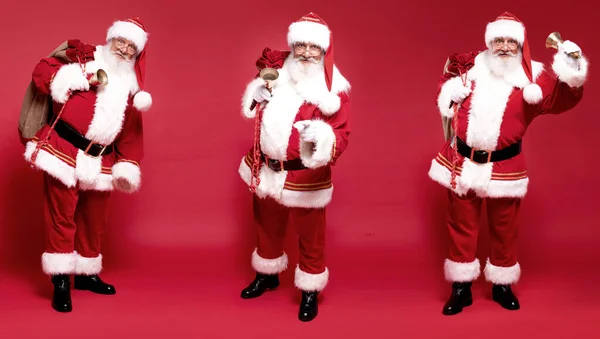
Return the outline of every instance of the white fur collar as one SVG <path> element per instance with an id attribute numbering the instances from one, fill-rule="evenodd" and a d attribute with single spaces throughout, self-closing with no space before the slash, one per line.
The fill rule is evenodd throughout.
<path id="1" fill-rule="evenodd" d="M 475 63 L 472 69 L 468 73 L 468 80 L 475 80 L 483 76 L 488 76 L 492 73 L 487 64 L 485 58 L 490 54 L 489 49 L 478 54 L 475 59 Z M 522 67 L 518 67 L 515 71 L 503 76 L 504 80 L 509 84 L 513 86 L 521 89 L 530 83 L 530 82 L 525 72 Z M 544 69 L 544 65 L 542 63 L 532 60 L 532 72 L 533 82 L 535 82 Z"/>
<path id="2" fill-rule="evenodd" d="M 291 54 L 286 60 L 282 68 L 278 70 L 280 74 L 279 78 L 272 84 L 275 87 L 287 84 L 291 85 L 302 98 L 307 102 L 318 106 L 322 113 L 326 115 L 333 115 L 338 111 L 341 105 L 339 94 L 350 90 L 350 83 L 343 77 L 338 68 L 334 65 L 333 79 L 331 93 L 327 88 L 324 73 L 322 72 L 315 76 L 299 82 L 295 82 L 290 76 L 287 67 L 294 60 Z"/>

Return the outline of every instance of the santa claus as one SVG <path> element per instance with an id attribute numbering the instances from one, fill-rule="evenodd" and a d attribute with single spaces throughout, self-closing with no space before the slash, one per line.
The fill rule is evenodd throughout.
<path id="1" fill-rule="evenodd" d="M 443 117 L 451 120 L 453 133 L 432 162 L 429 173 L 431 178 L 448 189 L 447 227 L 450 241 L 449 253 L 444 265 L 445 277 L 452 285 L 452 295 L 443 307 L 443 314 L 452 315 L 461 312 L 464 307 L 472 304 L 471 283 L 480 276 L 481 268 L 476 253 L 481 206 L 485 199 L 490 229 L 490 253 L 485 263 L 484 274 L 487 281 L 492 283 L 493 300 L 506 309 L 519 310 L 520 304 L 510 287 L 519 280 L 521 271 L 517 256 L 517 217 L 521 200 L 526 195 L 529 179 L 521 144 L 527 128 L 535 118 L 542 115 L 563 113 L 575 107 L 582 98 L 588 67 L 588 62 L 577 45 L 569 40 L 560 44 L 549 71 L 545 70 L 542 63 L 531 60 L 525 26 L 513 14 L 505 13 L 487 25 L 485 35 L 486 51 L 454 55 L 450 58 L 438 89 L 437 105 Z"/>
<path id="2" fill-rule="evenodd" d="M 349 84 L 336 67 L 333 60 L 333 43 L 330 30 L 326 23 L 314 13 L 310 13 L 290 25 L 287 36 L 290 52 L 278 52 L 267 49 L 257 64 L 278 69 L 279 77 L 268 83 L 259 76 L 249 83 L 243 95 L 242 109 L 244 117 L 256 120 L 255 145 L 241 161 L 238 173 L 254 193 L 254 216 L 257 226 L 258 239 L 256 248 L 251 256 L 251 265 L 257 273 L 254 281 L 241 292 L 242 298 L 254 298 L 280 285 L 278 275 L 288 267 L 288 257 L 282 248 L 288 223 L 293 222 L 297 229 L 299 237 L 300 258 L 295 270 L 295 284 L 303 293 L 298 317 L 302 321 L 310 321 L 317 316 L 317 295 L 326 287 L 329 277 L 329 272 L 324 260 L 326 219 L 325 208 L 332 199 L 333 187 L 331 179 L 331 169 L 346 148 L 350 132 L 348 100 Z"/>
<path id="3" fill-rule="evenodd" d="M 74 288 L 102 294 L 115 294 L 115 287 L 103 282 L 98 275 L 102 269 L 101 239 L 107 224 L 110 192 L 114 189 L 130 193 L 137 191 L 141 182 L 140 161 L 143 156 L 143 133 L 141 112 L 150 108 L 152 102 L 150 94 L 142 90 L 144 77 L 145 55 L 148 37 L 145 27 L 138 18 L 115 22 L 108 30 L 105 45 L 93 46 L 70 39 L 67 53 L 77 62 L 68 62 L 55 57 L 41 59 L 33 73 L 33 81 L 39 91 L 51 99 L 49 120 L 26 145 L 25 158 L 34 167 L 44 171 L 44 213 L 47 235 L 46 247 L 41 259 L 43 271 L 50 276 L 54 286 L 52 307 L 60 312 L 70 312 L 72 308 L 70 293 L 70 275 L 74 274 Z M 108 84 L 97 83 L 98 70 L 103 70 L 107 76 Z"/>

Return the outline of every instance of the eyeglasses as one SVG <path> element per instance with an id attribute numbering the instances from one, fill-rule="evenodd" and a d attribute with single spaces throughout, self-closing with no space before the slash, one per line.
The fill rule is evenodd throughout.
<path id="1" fill-rule="evenodd" d="M 510 49 L 516 49 L 519 45 L 517 41 L 513 39 L 510 39 L 496 38 L 493 42 L 494 47 L 497 48 L 503 47 L 506 43 Z"/>
<path id="2" fill-rule="evenodd" d="M 137 51 L 137 47 L 135 45 L 131 44 L 127 44 L 125 40 L 121 38 L 119 38 L 115 40 L 116 44 L 116 46 L 120 49 L 124 47 L 128 48 L 127 49 L 127 54 L 131 55 L 135 55 Z"/>
<path id="3" fill-rule="evenodd" d="M 319 46 L 311 44 L 312 45 L 308 45 L 304 43 L 298 43 L 294 45 L 294 49 L 296 53 L 301 54 L 305 53 L 305 52 L 308 48 L 309 54 L 313 55 L 317 55 L 321 53 L 322 49 Z"/>

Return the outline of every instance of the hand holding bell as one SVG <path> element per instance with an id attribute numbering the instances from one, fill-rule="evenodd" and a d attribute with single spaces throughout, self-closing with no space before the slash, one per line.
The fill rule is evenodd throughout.
<path id="1" fill-rule="evenodd" d="M 553 48 L 558 50 L 559 48 L 564 42 L 559 32 L 552 32 L 548 37 L 545 44 L 546 48 Z M 580 51 L 574 51 L 572 52 L 568 52 L 567 54 L 575 59 L 579 59 L 581 56 Z"/>
<path id="2" fill-rule="evenodd" d="M 266 83 L 266 87 L 271 93 L 271 81 L 278 79 L 279 75 L 279 74 L 277 70 L 273 68 L 265 68 L 260 71 L 260 78 L 262 78 Z"/>

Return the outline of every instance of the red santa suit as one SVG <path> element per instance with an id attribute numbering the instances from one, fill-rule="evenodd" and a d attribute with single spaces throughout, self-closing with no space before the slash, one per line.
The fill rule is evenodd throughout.
<path id="1" fill-rule="evenodd" d="M 141 112 L 151 108 L 151 96 L 142 90 L 145 49 L 147 34 L 142 24 L 138 20 L 116 21 L 108 31 L 107 40 L 120 37 L 133 41 L 138 49 L 136 61 L 130 72 L 119 71 L 106 57 L 112 57 L 107 46 L 96 46 L 92 60 L 81 63 L 68 63 L 56 58 L 45 58 L 38 63 L 33 73 L 33 80 L 40 92 L 52 96 L 52 118 L 60 117 L 54 129 L 51 122 L 40 129 L 34 138 L 26 143 L 25 159 L 44 172 L 44 214 L 47 233 L 46 249 L 42 256 L 43 271 L 50 275 L 75 273 L 89 275 L 98 274 L 102 268 L 101 239 L 107 222 L 110 191 L 117 189 L 130 193 L 138 190 L 141 182 L 140 161 L 143 156 L 143 132 Z M 104 86 L 87 86 L 88 77 L 102 68 L 108 75 L 108 84 Z"/>
<path id="2" fill-rule="evenodd" d="M 350 131 L 348 97 L 350 85 L 333 63 L 333 48 L 328 27 L 317 17 L 309 15 L 290 26 L 288 34 L 289 47 L 298 42 L 315 43 L 325 50 L 324 69 L 311 77 L 295 81 L 293 53 L 289 54 L 279 71 L 279 78 L 272 82 L 272 95 L 269 101 L 257 105 L 252 96 L 266 82 L 259 77 L 249 83 L 243 95 L 242 110 L 246 118 L 256 118 L 256 112 L 260 109 L 260 150 L 263 154 L 258 175 L 260 180 L 254 195 L 254 206 L 255 219 L 258 225 L 258 244 L 252 256 L 252 267 L 260 274 L 278 274 L 287 268 L 288 260 L 282 246 L 288 222 L 294 222 L 298 230 L 300 245 L 300 259 L 295 271 L 295 286 L 304 291 L 322 291 L 328 282 L 329 272 L 324 261 L 325 225 L 325 208 L 332 199 L 333 189 L 331 169 L 346 148 Z M 252 167 L 254 162 L 254 147 L 241 161 L 238 173 L 249 186 L 253 183 Z"/>
<path id="3" fill-rule="evenodd" d="M 444 75 L 439 85 L 437 105 L 442 116 L 455 119 L 457 129 L 455 133 L 458 139 L 450 138 L 432 162 L 429 172 L 430 178 L 448 188 L 449 208 L 447 218 L 447 225 L 450 237 L 449 255 L 445 262 L 444 268 L 446 279 L 452 282 L 470 282 L 480 276 L 480 264 L 476 257 L 479 218 L 482 202 L 486 199 L 490 229 L 491 252 L 485 266 L 485 279 L 495 284 L 508 285 L 517 282 L 521 272 L 517 257 L 517 225 L 516 221 L 521 199 L 526 195 L 529 181 L 525 160 L 520 144 L 529 125 L 539 116 L 566 112 L 577 105 L 583 94 L 583 86 L 587 73 L 587 61 L 584 56 L 578 60 L 572 59 L 562 49 L 555 55 L 550 70 L 545 70 L 542 63 L 530 60 L 524 25 L 513 17 L 503 16 L 487 25 L 485 42 L 491 49 L 478 53 L 470 53 L 474 56 L 473 65 L 466 74 L 466 86 L 473 91 L 460 105 L 455 114 L 451 94 L 464 85 L 461 76 L 448 77 Z M 515 39 L 523 48 L 523 65 L 501 76 L 494 75 L 490 67 L 492 41 L 498 37 Z M 452 187 L 453 160 L 456 160 L 456 186 Z M 454 59 L 469 60 L 469 53 Z M 458 143 L 462 154 L 454 155 Z"/>

